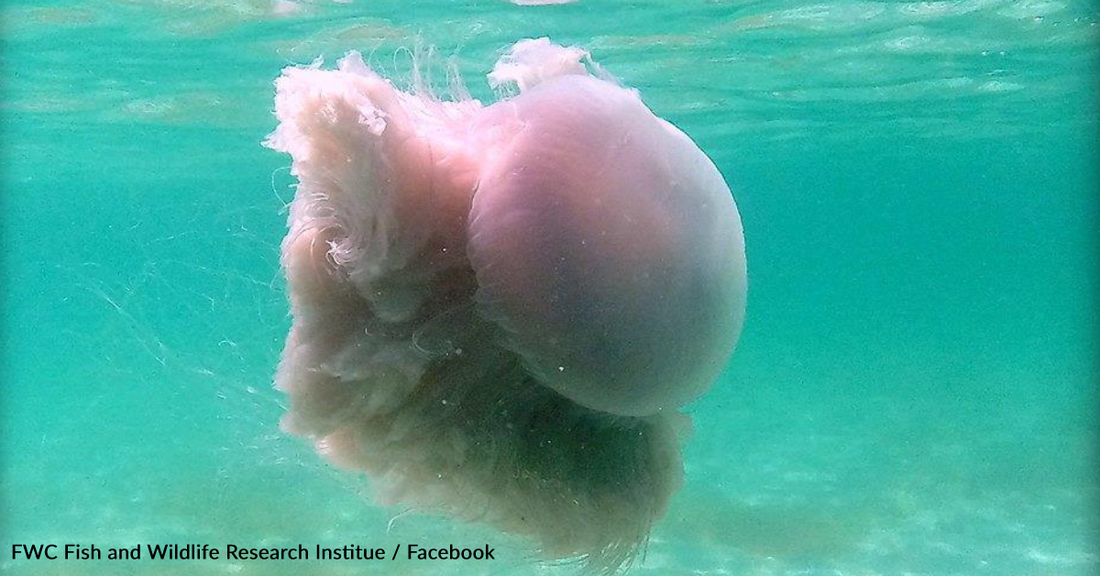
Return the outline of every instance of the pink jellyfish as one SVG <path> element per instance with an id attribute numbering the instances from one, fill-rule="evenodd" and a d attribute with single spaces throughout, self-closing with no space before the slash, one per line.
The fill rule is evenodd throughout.
<path id="1" fill-rule="evenodd" d="M 488 76 L 494 86 L 514 85 L 516 94 L 488 105 L 469 99 L 442 101 L 429 94 L 401 92 L 351 52 L 335 69 L 288 67 L 276 84 L 278 126 L 267 145 L 291 155 L 298 185 L 281 251 L 294 319 L 275 382 L 291 399 L 283 424 L 288 432 L 308 438 L 334 463 L 368 473 L 379 500 L 433 509 L 528 536 L 548 558 L 580 558 L 594 568 L 613 570 L 630 562 L 682 482 L 680 442 L 691 421 L 678 410 L 710 388 L 733 351 L 745 315 L 746 273 L 742 226 L 731 192 L 716 167 L 688 136 L 649 110 L 636 92 L 606 77 L 582 50 L 540 39 L 517 42 Z"/>

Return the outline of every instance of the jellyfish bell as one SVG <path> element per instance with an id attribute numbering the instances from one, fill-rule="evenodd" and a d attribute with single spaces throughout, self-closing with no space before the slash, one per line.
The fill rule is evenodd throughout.
<path id="1" fill-rule="evenodd" d="M 731 353 L 742 320 L 745 292 L 745 268 L 740 221 L 728 188 L 710 160 L 682 132 L 653 115 L 633 91 L 587 75 L 567 74 L 531 86 L 513 99 L 493 105 L 485 116 L 493 124 L 499 115 L 513 118 L 524 126 L 483 164 L 471 211 L 469 253 L 480 285 L 479 298 L 487 312 L 506 332 L 507 345 L 524 359 L 539 381 L 581 405 L 610 414 L 641 416 L 679 407 L 700 395 L 712 384 Z"/>
<path id="2" fill-rule="evenodd" d="M 428 94 L 400 92 L 351 53 L 336 69 L 288 68 L 277 82 L 276 114 L 281 122 L 267 145 L 290 154 L 298 184 L 282 254 L 294 320 L 275 381 L 291 400 L 283 428 L 313 440 L 324 455 L 343 466 L 367 472 L 381 501 L 431 508 L 528 536 L 550 557 L 581 557 L 593 568 L 614 569 L 629 563 L 682 481 L 679 434 L 690 422 L 677 409 L 708 390 L 732 352 L 743 319 L 746 275 L 741 224 L 731 194 L 715 166 L 686 135 L 651 112 L 636 93 L 603 76 L 584 51 L 539 40 L 519 41 L 490 74 L 492 84 L 513 84 L 519 93 L 486 106 L 474 100 L 443 102 Z"/>

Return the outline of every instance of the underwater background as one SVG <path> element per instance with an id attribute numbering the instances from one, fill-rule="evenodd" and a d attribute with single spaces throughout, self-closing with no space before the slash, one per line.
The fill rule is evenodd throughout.
<path id="1" fill-rule="evenodd" d="M 387 77 L 408 78 L 412 50 L 435 48 L 435 85 L 445 88 L 451 58 L 474 97 L 493 100 L 484 77 L 502 51 L 520 38 L 544 36 L 581 47 L 709 153 L 733 189 L 745 226 L 750 288 L 746 328 L 729 369 L 709 394 L 689 407 L 695 430 L 684 451 L 686 482 L 634 570 L 638 574 L 867 575 L 879 574 L 1084 575 L 1100 571 L 1097 516 L 1100 205 L 1098 82 L 1100 11 L 1094 2 L 1062 0 L 862 1 L 595 1 L 549 6 L 516 6 L 503 1 L 5 0 L 0 5 L 0 351 L 0 572 L 7 574 L 572 574 L 576 566 L 542 566 L 524 541 L 484 527 L 372 504 L 369 481 L 325 464 L 310 446 L 279 431 L 284 399 L 270 384 L 290 319 L 277 254 L 293 192 L 289 158 L 259 145 L 274 127 L 272 82 L 282 68 L 357 49 Z M 127 545 L 170 542 L 241 546 L 445 544 L 497 547 L 490 562 L 38 561 L 12 560 L 12 543 Z"/>

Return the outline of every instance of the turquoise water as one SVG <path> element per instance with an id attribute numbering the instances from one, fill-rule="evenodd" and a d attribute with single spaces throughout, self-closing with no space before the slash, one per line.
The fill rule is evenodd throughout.
<path id="1" fill-rule="evenodd" d="M 277 256 L 292 190 L 288 158 L 259 146 L 273 127 L 272 82 L 282 67 L 361 49 L 375 67 L 399 78 L 409 69 L 409 48 L 433 46 L 440 61 L 453 56 L 474 97 L 493 99 L 483 79 L 500 53 L 516 39 L 548 35 L 559 43 L 580 45 L 709 153 L 732 186 L 744 221 L 751 291 L 745 330 L 730 369 L 709 395 L 689 407 L 696 429 L 685 451 L 686 482 L 634 571 L 646 574 L 906 574 L 1084 575 L 1097 572 L 1097 313 L 1100 200 L 1097 89 L 1100 13 L 1090 2 L 974 0 L 954 2 L 596 2 L 525 8 L 501 1 L 427 2 L 105 1 L 6 0 L 0 7 L 0 212 L 3 276 L 0 448 L 0 572 L 7 574 L 493 574 L 572 573 L 573 568 L 540 566 L 523 541 L 486 528 L 371 504 L 369 481 L 326 465 L 309 446 L 277 429 L 284 401 L 270 381 L 290 321 Z M 101 562 L 12 560 L 11 544 L 68 542 L 115 546 L 167 542 L 243 545 L 446 543 L 497 546 L 494 562 Z"/>

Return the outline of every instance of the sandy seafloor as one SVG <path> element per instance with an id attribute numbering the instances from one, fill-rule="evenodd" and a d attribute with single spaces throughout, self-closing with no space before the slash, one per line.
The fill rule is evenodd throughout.
<path id="1" fill-rule="evenodd" d="M 1096 90 L 1100 19 L 1094 3 L 1064 0 L 891 2 L 597 1 L 523 8 L 499 0 L 306 2 L 147 0 L 5 0 L 0 6 L 0 217 L 3 247 L 0 386 L 0 572 L 6 575 L 151 574 L 571 574 L 576 568 L 538 565 L 524 542 L 485 528 L 371 504 L 369 481 L 324 465 L 309 446 L 278 431 L 283 400 L 270 381 L 289 321 L 277 256 L 292 185 L 287 158 L 259 147 L 273 126 L 271 83 L 283 66 L 358 49 L 387 74 L 408 71 L 408 47 L 434 46 L 441 62 L 453 55 L 474 96 L 492 99 L 482 77 L 511 41 L 541 35 L 581 46 L 707 150 L 732 186 L 744 220 L 750 269 L 749 319 L 732 366 L 710 394 L 689 407 L 696 430 L 685 450 L 686 484 L 654 535 L 634 574 L 1080 576 L 1097 573 L 1097 275 L 1100 184 Z M 78 542 L 110 546 L 171 542 L 278 546 L 312 544 L 489 544 L 497 548 L 495 562 L 148 562 L 129 564 L 12 561 L 11 543 Z"/>

